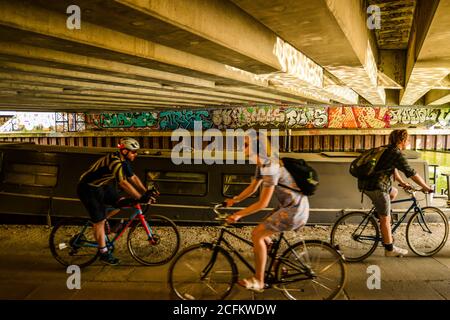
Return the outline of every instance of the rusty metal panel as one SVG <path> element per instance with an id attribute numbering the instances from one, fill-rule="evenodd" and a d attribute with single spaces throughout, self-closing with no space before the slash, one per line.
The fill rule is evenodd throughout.
<path id="1" fill-rule="evenodd" d="M 321 141 L 323 137 L 321 136 L 314 136 L 313 139 L 313 151 L 315 152 L 319 152 L 323 150 L 322 145 L 322 141 Z"/>
<path id="2" fill-rule="evenodd" d="M 380 146 L 384 144 L 384 140 L 383 136 L 380 136 L 376 135 L 375 138 L 375 143 L 374 147 L 376 147 Z"/>
<path id="3" fill-rule="evenodd" d="M 354 146 L 355 150 L 358 150 L 363 149 L 363 136 L 362 136 L 356 135 L 358 136 L 354 136 Z"/>
<path id="4" fill-rule="evenodd" d="M 364 148 L 365 150 L 369 149 L 373 147 L 373 136 L 369 135 L 365 135 L 364 138 Z"/>
<path id="5" fill-rule="evenodd" d="M 436 148 L 436 136 L 434 135 L 429 135 L 427 136 L 426 137 L 426 150 L 435 150 Z"/>
<path id="6" fill-rule="evenodd" d="M 445 136 L 436 136 L 435 150 L 441 150 L 445 148 Z"/>
<path id="7" fill-rule="evenodd" d="M 343 137 L 344 143 L 344 151 L 353 151 L 354 149 L 354 141 L 353 136 L 349 135 L 347 135 Z"/>

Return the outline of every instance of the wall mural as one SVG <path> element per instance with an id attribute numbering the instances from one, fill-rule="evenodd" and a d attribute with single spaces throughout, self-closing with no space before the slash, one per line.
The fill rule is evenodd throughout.
<path id="1" fill-rule="evenodd" d="M 130 128 L 153 128 L 157 129 L 158 119 L 158 114 L 155 112 L 131 112 L 127 113 L 110 113 L 92 114 L 89 116 L 93 117 L 87 122 L 92 122 L 93 126 L 99 128 L 105 129 Z"/>
<path id="2" fill-rule="evenodd" d="M 263 107 L 258 108 L 254 107 L 248 107 L 246 108 L 240 108 L 220 110 L 212 110 L 212 120 L 215 127 L 220 129 L 224 129 L 228 128 L 232 129 L 239 128 L 249 128 L 254 127 L 263 128 L 267 127 L 274 128 L 284 127 L 285 123 L 286 115 L 281 108 Z"/>
<path id="3" fill-rule="evenodd" d="M 286 111 L 286 120 L 285 127 L 292 128 L 323 128 L 327 127 L 328 121 L 328 112 L 326 107 L 322 107 L 320 108 L 288 108 Z"/>
<path id="4" fill-rule="evenodd" d="M 355 129 L 359 128 L 376 129 L 402 127 L 431 128 L 450 128 L 450 108 L 368 107 L 348 106 L 301 107 L 243 107 L 231 109 L 211 109 L 150 112 L 88 114 L 87 119 L 87 128 L 92 130 L 99 129 L 132 129 L 171 130 L 179 128 L 194 130 L 194 121 L 201 121 L 204 129 L 214 128 L 223 129 L 249 128 L 308 129 L 330 128 L 337 129 Z"/>
<path id="5" fill-rule="evenodd" d="M 384 107 L 328 107 L 328 128 L 344 128 L 348 129 L 363 128 L 384 128 L 389 127 L 389 119 L 388 108 Z"/>
<path id="6" fill-rule="evenodd" d="M 391 108 L 390 111 L 391 117 L 390 122 L 390 126 L 392 127 L 410 125 L 418 125 L 428 127 L 435 125 L 442 127 L 450 127 L 450 109 L 429 109 L 407 108 Z"/>
<path id="7" fill-rule="evenodd" d="M 208 129 L 212 127 L 210 112 L 206 110 L 192 111 L 185 110 L 181 111 L 164 111 L 159 113 L 159 130 L 174 130 L 180 128 L 184 129 L 193 130 L 194 128 L 194 121 L 202 121 L 203 129 Z"/>

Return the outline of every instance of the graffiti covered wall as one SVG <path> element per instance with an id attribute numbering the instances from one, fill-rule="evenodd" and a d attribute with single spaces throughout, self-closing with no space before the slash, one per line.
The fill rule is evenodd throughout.
<path id="1" fill-rule="evenodd" d="M 433 127 L 438 128 L 450 128 L 450 108 L 433 109 L 435 108 L 380 107 L 338 106 L 310 107 L 268 107 L 244 107 L 229 109 L 214 109 L 192 110 L 149 112 L 142 112 L 89 114 L 86 119 L 88 130 L 108 129 L 159 130 L 174 130 L 179 128 L 193 130 L 195 121 L 201 121 L 203 129 L 216 128 L 220 129 L 255 128 L 302 129 L 320 129 L 324 128 L 337 129 L 377 129 L 402 127 L 427 128 Z"/>

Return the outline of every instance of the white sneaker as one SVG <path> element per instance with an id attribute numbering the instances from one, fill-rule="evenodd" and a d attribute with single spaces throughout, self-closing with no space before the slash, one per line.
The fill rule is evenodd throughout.
<path id="1" fill-rule="evenodd" d="M 390 257 L 402 257 L 408 254 L 408 250 L 404 249 L 394 246 L 392 251 L 389 251 L 385 249 L 385 256 Z"/>

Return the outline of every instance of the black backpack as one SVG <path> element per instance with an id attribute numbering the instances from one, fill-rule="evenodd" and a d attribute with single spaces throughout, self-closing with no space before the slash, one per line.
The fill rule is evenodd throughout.
<path id="1" fill-rule="evenodd" d="M 364 152 L 354 160 L 351 163 L 349 171 L 351 175 L 359 179 L 363 180 L 368 179 L 376 175 L 379 172 L 375 170 L 378 163 L 385 150 L 387 149 L 385 145 L 380 147 L 373 148 Z"/>
<path id="2" fill-rule="evenodd" d="M 313 195 L 317 188 L 319 182 L 319 178 L 317 172 L 302 159 L 286 158 L 282 158 L 283 165 L 292 176 L 297 185 L 300 190 L 297 190 L 282 184 L 278 184 L 281 186 L 294 191 L 300 192 L 308 196 Z"/>

